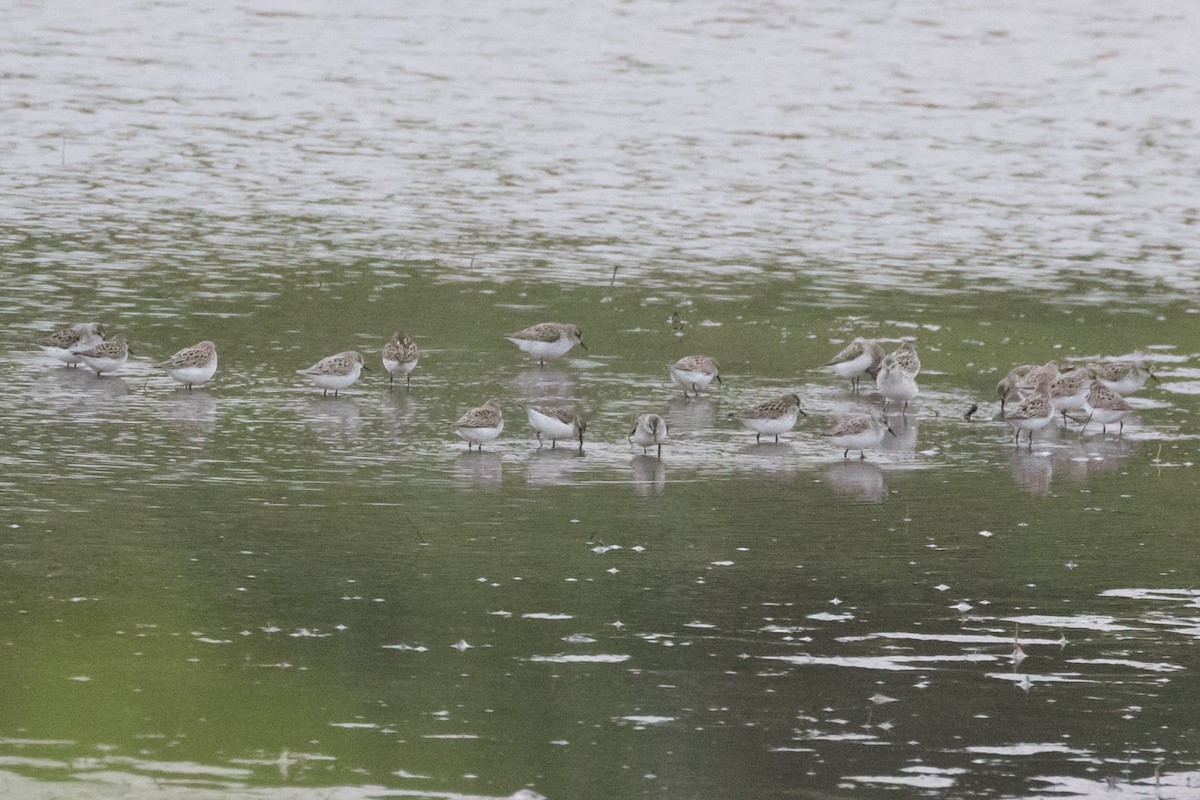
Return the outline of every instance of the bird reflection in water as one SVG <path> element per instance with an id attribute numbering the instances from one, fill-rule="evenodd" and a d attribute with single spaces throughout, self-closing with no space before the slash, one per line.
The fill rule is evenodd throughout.
<path id="1" fill-rule="evenodd" d="M 567 485 L 574 482 L 573 472 L 583 463 L 583 454 L 577 449 L 567 447 L 558 449 L 546 448 L 534 449 L 527 462 L 527 483 L 532 486 L 548 486 Z"/>
<path id="2" fill-rule="evenodd" d="M 887 491 L 882 470 L 872 462 L 859 460 L 844 460 L 830 466 L 824 473 L 825 483 L 838 494 L 850 500 L 861 503 L 880 503 L 886 499 Z"/>
<path id="3" fill-rule="evenodd" d="M 454 462 L 454 473 L 455 483 L 465 488 L 492 491 L 499 489 L 502 482 L 502 456 L 496 452 L 478 450 L 461 452 Z"/>
<path id="4" fill-rule="evenodd" d="M 631 461 L 632 485 L 635 493 L 643 497 L 662 494 L 665 489 L 666 479 L 666 468 L 663 460 L 651 455 L 636 454 Z"/>

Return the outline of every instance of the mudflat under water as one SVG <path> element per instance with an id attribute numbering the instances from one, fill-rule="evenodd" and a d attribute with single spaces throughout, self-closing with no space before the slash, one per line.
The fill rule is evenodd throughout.
<path id="1" fill-rule="evenodd" d="M 534 4 L 194 8 L 138 1 L 69 10 L 20 4 L 0 9 L 0 184 L 0 380 L 0 795 L 27 798 L 481 798 L 919 796 L 1188 798 L 1200 791 L 1194 682 L 1200 627 L 1194 536 L 1200 373 L 1195 236 L 1200 11 L 1185 2 L 1062 3 L 1042 9 L 932 2 L 792 6 L 638 1 L 573 8 Z M 1016 362 L 1090 363 L 1142 351 L 1160 380 L 1137 393 L 1122 435 L 1055 425 L 1016 448 L 995 404 L 994 384 Z M 921 393 L 880 449 L 850 460 L 820 436 L 831 415 L 878 405 L 819 367 L 856 334 L 919 344 Z M 91 318 L 129 336 L 135 353 L 117 377 L 63 368 L 30 344 L 38 334 Z M 577 322 L 590 348 L 540 368 L 500 335 L 545 319 Z M 570 403 L 590 421 L 584 448 L 539 448 L 518 404 Z M 792 390 L 809 416 L 779 442 L 757 444 L 729 413 Z M 152 365 L 205 337 L 218 343 L 221 368 L 211 386 L 188 393 Z M 352 347 L 376 370 L 337 398 L 325 398 L 293 371 Z M 501 399 L 508 427 L 495 444 L 470 454 L 448 424 L 489 397 Z M 693 352 L 717 356 L 725 383 L 693 400 L 668 383 L 665 364 Z M 388 387 L 377 354 L 394 329 L 412 332 L 424 353 L 409 390 Z M 661 460 L 626 441 L 634 415 L 659 412 L 671 429 Z"/>

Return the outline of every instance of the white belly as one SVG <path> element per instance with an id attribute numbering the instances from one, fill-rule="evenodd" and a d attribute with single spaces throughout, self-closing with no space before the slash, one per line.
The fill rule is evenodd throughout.
<path id="1" fill-rule="evenodd" d="M 186 367 L 166 370 L 169 376 L 175 380 L 186 385 L 201 385 L 211 380 L 215 374 L 218 365 L 215 358 L 210 365 L 201 367 Z"/>
<path id="2" fill-rule="evenodd" d="M 672 378 L 675 383 L 685 388 L 698 387 L 706 387 L 711 384 L 714 375 L 697 371 L 686 370 L 678 369 L 672 366 L 668 368 Z"/>
<path id="3" fill-rule="evenodd" d="M 1146 377 L 1138 375 L 1123 378 L 1119 381 L 1107 380 L 1101 379 L 1101 383 L 1111 390 L 1123 396 L 1130 394 L 1139 390 L 1145 385 Z"/>
<path id="4" fill-rule="evenodd" d="M 1045 426 L 1050 422 L 1051 416 L 1042 417 L 1027 419 L 1018 419 L 1006 418 L 1005 421 L 1018 430 L 1031 431 L 1039 429 Z"/>
<path id="5" fill-rule="evenodd" d="M 42 348 L 45 353 L 67 364 L 75 364 L 82 363 L 82 359 L 73 351 L 69 349 L 43 346 Z"/>
<path id="6" fill-rule="evenodd" d="M 403 362 L 388 358 L 383 358 L 382 361 L 385 368 L 391 375 L 399 374 L 405 376 L 411 373 L 417 365 L 418 361 L 417 359 L 407 362 Z"/>
<path id="7" fill-rule="evenodd" d="M 796 422 L 798 413 L 794 412 L 775 419 L 742 419 L 742 424 L 749 429 L 759 434 L 778 435 L 792 429 Z"/>
<path id="8" fill-rule="evenodd" d="M 1060 412 L 1078 410 L 1087 410 L 1088 406 L 1087 401 L 1087 393 L 1086 389 L 1074 395 L 1053 398 L 1051 402 L 1055 412 Z"/>
<path id="9" fill-rule="evenodd" d="M 308 374 L 307 376 L 316 386 L 325 390 L 340 390 L 348 387 L 357 381 L 361 373 L 361 365 L 356 364 L 352 371 L 346 375 L 320 375 Z"/>
<path id="10" fill-rule="evenodd" d="M 833 371 L 838 375 L 845 378 L 850 378 L 861 374 L 872 364 L 872 356 L 868 353 L 864 353 L 852 360 L 832 365 Z"/>
<path id="11" fill-rule="evenodd" d="M 545 358 L 557 358 L 563 356 L 572 348 L 574 341 L 566 336 L 561 336 L 558 340 L 551 342 L 545 342 L 513 338 L 508 339 L 515 344 L 523 351 L 540 359 Z"/>
<path id="12" fill-rule="evenodd" d="M 461 427 L 455 429 L 456 433 L 462 438 L 471 442 L 480 443 L 493 441 L 498 438 L 503 429 L 504 424 L 502 419 L 496 427 L 481 428 Z"/>
<path id="13" fill-rule="evenodd" d="M 639 430 L 634 433 L 631 438 L 633 443 L 638 446 L 645 448 L 663 443 L 667 438 L 665 430 L 659 428 L 657 433 L 646 430 Z"/>
<path id="14" fill-rule="evenodd" d="M 899 368 L 878 373 L 877 379 L 877 389 L 884 398 L 890 401 L 902 401 L 906 402 L 916 397 L 920 391 L 914 380 Z"/>
<path id="15" fill-rule="evenodd" d="M 869 430 L 856 434 L 830 437 L 831 441 L 839 448 L 845 450 L 861 450 L 874 447 L 880 444 L 886 432 L 884 428 Z"/>
<path id="16" fill-rule="evenodd" d="M 1091 415 L 1092 421 L 1105 425 L 1121 421 L 1129 415 L 1130 411 L 1126 410 L 1100 409 L 1093 409 Z"/>
<path id="17" fill-rule="evenodd" d="M 126 364 L 127 360 L 127 355 L 119 358 L 81 356 L 82 360 L 93 370 L 98 373 L 113 372 L 118 370 Z"/>
<path id="18" fill-rule="evenodd" d="M 553 440 L 574 438 L 576 434 L 574 425 L 563 422 L 555 417 L 542 414 L 534 409 L 530 408 L 526 410 L 529 421 L 534 429 Z"/>

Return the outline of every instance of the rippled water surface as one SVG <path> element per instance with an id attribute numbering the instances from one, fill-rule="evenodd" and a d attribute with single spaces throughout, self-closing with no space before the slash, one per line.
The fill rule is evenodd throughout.
<path id="1" fill-rule="evenodd" d="M 1186 2 L 780 4 L 634 1 L 605 4 L 256 3 L 205 8 L 176 3 L 10 4 L 0 9 L 0 374 L 7 391 L 0 424 L 0 796 L 28 798 L 368 798 L 1161 797 L 1200 796 L 1196 475 L 1200 381 L 1200 264 L 1196 260 L 1200 9 Z M 1155 372 L 1123 430 L 1053 426 L 1016 448 L 995 401 L 995 382 L 1017 362 L 1092 363 L 1140 351 Z M 832 415 L 879 404 L 819 367 L 856 334 L 921 348 L 921 393 L 879 449 L 849 459 L 822 437 Z M 134 356 L 114 377 L 63 367 L 30 343 L 55 327 L 96 318 L 132 340 Z M 541 367 L 500 336 L 542 319 L 578 322 L 589 348 Z M 756 443 L 730 412 L 794 390 L 809 416 L 778 442 Z M 589 420 L 585 446 L 538 447 L 519 404 L 570 403 Z M 294 371 L 351 347 L 375 370 L 337 398 L 325 398 Z M 153 364 L 206 337 L 221 351 L 217 380 L 188 393 Z M 449 423 L 490 396 L 502 400 L 507 425 L 500 441 L 470 453 Z M 695 352 L 718 357 L 724 383 L 690 400 L 667 382 L 666 363 Z M 388 387 L 378 352 L 392 330 L 411 331 L 424 353 L 409 390 Z M 661 413 L 671 430 L 661 460 L 626 441 L 634 416 Z"/>

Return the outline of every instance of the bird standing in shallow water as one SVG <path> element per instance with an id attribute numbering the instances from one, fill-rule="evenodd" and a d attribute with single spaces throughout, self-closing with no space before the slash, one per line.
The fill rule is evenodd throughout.
<path id="1" fill-rule="evenodd" d="M 460 437 L 468 441 L 468 449 L 472 449 L 472 443 L 477 444 L 480 451 L 484 442 L 490 442 L 498 438 L 504 427 L 504 423 L 501 406 L 497 399 L 491 398 L 481 406 L 473 408 L 464 413 L 452 426 Z"/>
<path id="2" fill-rule="evenodd" d="M 323 396 L 327 396 L 329 390 L 333 390 L 336 399 L 340 390 L 348 387 L 358 380 L 363 370 L 370 371 L 365 365 L 361 354 L 356 351 L 345 351 L 325 358 L 308 368 L 296 372 L 309 378 L 312 383 L 323 390 Z"/>
<path id="3" fill-rule="evenodd" d="M 827 437 L 837 446 L 844 449 L 844 459 L 851 449 L 860 449 L 860 460 L 865 460 L 864 448 L 878 446 L 886 434 L 896 435 L 884 413 L 877 409 L 872 409 L 869 415 L 847 416 L 836 416 L 829 430 L 822 435 Z"/>
<path id="4" fill-rule="evenodd" d="M 119 334 L 110 339 L 102 342 L 88 349 L 76 351 L 76 355 L 100 377 L 105 372 L 115 372 L 121 369 L 127 361 L 130 351 L 123 335 Z"/>
<path id="5" fill-rule="evenodd" d="M 875 340 L 857 337 L 823 366 L 831 367 L 834 373 L 844 378 L 850 379 L 852 392 L 858 393 L 861 378 L 865 376 L 875 378 L 885 354 L 883 349 Z"/>
<path id="6" fill-rule="evenodd" d="M 549 322 L 543 322 L 513 333 L 506 334 L 504 338 L 517 345 L 519 349 L 539 359 L 539 365 L 544 365 L 546 358 L 557 358 L 566 354 L 575 344 L 579 344 L 584 350 L 588 350 L 582 339 L 581 329 L 573 324 Z"/>
<path id="7" fill-rule="evenodd" d="M 688 396 L 689 386 L 698 398 L 700 389 L 709 386 L 713 380 L 720 384 L 719 366 L 715 358 L 705 355 L 692 355 L 681 358 L 673 364 L 667 366 L 668 370 L 673 382 L 683 387 L 685 397 Z"/>
<path id="8" fill-rule="evenodd" d="M 103 342 L 103 328 L 99 323 L 91 322 L 72 325 L 35 340 L 35 344 L 39 346 L 48 354 L 63 362 L 69 367 L 76 367 L 82 360 L 78 355 L 78 351 L 91 349 Z"/>
<path id="9" fill-rule="evenodd" d="M 667 438 L 667 426 L 664 420 L 658 414 L 642 414 L 636 421 L 630 433 L 630 439 L 632 443 L 643 448 L 644 455 L 648 447 L 657 445 L 657 457 L 661 458 L 663 444 Z"/>
<path id="10" fill-rule="evenodd" d="M 393 385 L 397 373 L 403 374 L 405 378 L 405 388 L 409 390 L 411 374 L 419 362 L 419 352 L 415 342 L 410 336 L 397 332 L 391 338 L 384 346 L 381 355 L 382 362 L 385 369 L 389 374 L 389 386 Z"/>
<path id="11" fill-rule="evenodd" d="M 787 394 L 748 409 L 729 415 L 739 419 L 746 428 L 756 432 L 756 443 L 761 442 L 761 434 L 773 435 L 776 443 L 780 434 L 793 429 L 799 415 L 808 416 L 800 407 L 800 398 L 795 394 Z"/>
<path id="12" fill-rule="evenodd" d="M 160 369 L 164 369 L 171 378 L 185 385 L 190 391 L 193 386 L 205 384 L 214 377 L 217 367 L 217 353 L 215 345 L 212 341 L 205 340 L 195 345 L 180 350 L 165 361 L 157 365 Z"/>
<path id="13" fill-rule="evenodd" d="M 552 442 L 552 449 L 556 448 L 557 439 L 578 438 L 580 452 L 583 448 L 584 437 L 587 427 L 586 421 L 576 415 L 573 411 L 563 408 L 547 408 L 527 407 L 526 412 L 530 423 L 537 433 L 537 439 L 541 448 L 543 435 L 550 437 Z"/>

